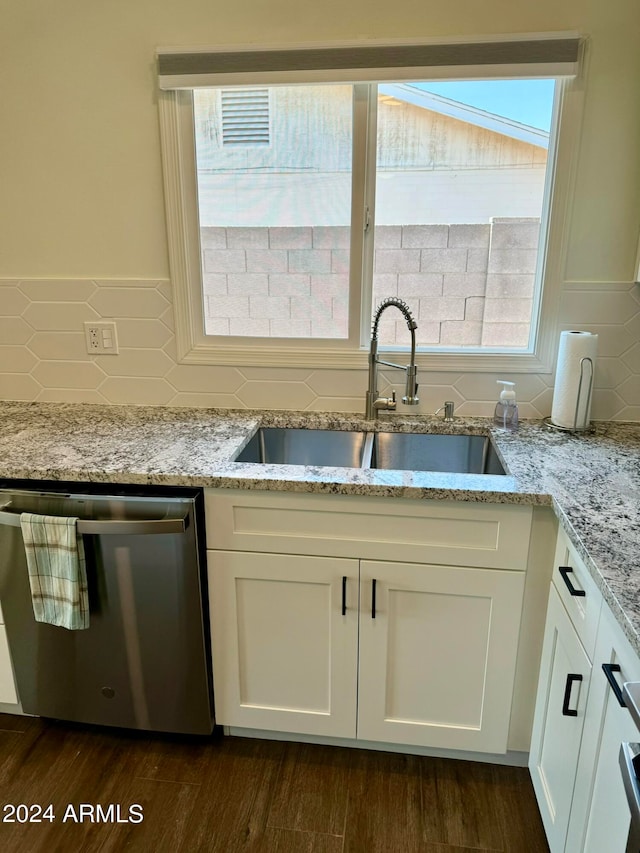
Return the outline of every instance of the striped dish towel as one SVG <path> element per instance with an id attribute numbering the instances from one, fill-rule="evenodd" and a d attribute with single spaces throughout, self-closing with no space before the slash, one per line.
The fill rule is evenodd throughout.
<path id="1" fill-rule="evenodd" d="M 35 620 L 72 630 L 89 628 L 89 607 L 84 548 L 81 536 L 77 535 L 76 526 L 77 518 L 50 516 L 22 513 L 20 519 L 25 548 Z"/>

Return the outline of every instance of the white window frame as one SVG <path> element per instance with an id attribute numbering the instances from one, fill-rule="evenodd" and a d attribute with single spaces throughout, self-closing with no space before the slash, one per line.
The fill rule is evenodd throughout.
<path id="1" fill-rule="evenodd" d="M 372 293 L 363 287 L 363 265 L 372 262 L 365 241 L 373 239 L 373 228 L 363 237 L 366 212 L 352 205 L 352 243 L 349 306 L 349 338 L 344 340 L 302 339 L 227 338 L 206 336 L 204 327 L 193 104 L 192 89 L 184 87 L 159 92 L 159 111 L 170 268 L 174 296 L 175 328 L 178 360 L 182 363 L 215 365 L 357 369 L 366 369 Z M 580 76 L 557 80 L 555 109 L 556 121 L 550 137 L 543 219 L 540 231 L 538 274 L 542 280 L 532 318 L 535 341 L 533 351 L 484 350 L 480 352 L 441 347 L 416 354 L 418 367 L 423 370 L 449 372 L 543 373 L 552 371 L 557 340 L 560 293 L 566 265 L 567 243 L 567 208 L 574 187 L 583 97 L 583 81 Z M 376 140 L 360 117 L 368 106 L 357 86 L 354 102 L 354 133 L 368 133 L 367 151 L 375 156 Z M 365 185 L 367 162 L 354 162 L 353 187 Z M 431 69 L 425 69 L 413 79 L 436 79 Z M 512 76 L 537 76 L 533 70 Z M 477 69 L 468 68 L 470 76 L 477 76 Z M 296 83 L 306 82 L 302 74 Z"/>

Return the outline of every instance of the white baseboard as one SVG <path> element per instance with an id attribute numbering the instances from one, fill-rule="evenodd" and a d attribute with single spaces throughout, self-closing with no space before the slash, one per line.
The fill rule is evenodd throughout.
<path id="1" fill-rule="evenodd" d="M 337 746 L 359 749 L 366 749 L 396 753 L 474 761 L 511 766 L 524 767 L 528 766 L 529 752 L 508 751 L 504 754 L 495 754 L 456 750 L 432 748 L 410 745 L 402 745 L 376 742 L 361 740 L 271 731 L 230 726 L 223 726 L 224 735 L 241 737 Z"/>

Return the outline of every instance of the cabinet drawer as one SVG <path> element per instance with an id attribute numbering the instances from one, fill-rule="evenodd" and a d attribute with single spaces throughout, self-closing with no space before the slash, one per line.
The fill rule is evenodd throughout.
<path id="1" fill-rule="evenodd" d="M 579 555 L 564 530 L 560 529 L 558 534 L 553 573 L 553 583 L 582 644 L 590 659 L 592 659 L 594 650 L 602 600 L 602 596 L 584 562 Z"/>
<path id="2" fill-rule="evenodd" d="M 441 501 L 402 500 L 389 498 L 240 491 L 236 490 L 206 490 L 205 497 L 207 540 L 209 548 L 233 550 L 349 557 L 519 570 L 526 570 L 532 511 L 529 506 Z"/>

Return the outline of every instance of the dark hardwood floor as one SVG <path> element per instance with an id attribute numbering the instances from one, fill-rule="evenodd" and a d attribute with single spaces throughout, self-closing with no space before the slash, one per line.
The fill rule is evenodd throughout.
<path id="1" fill-rule="evenodd" d="M 192 739 L 88 728 L 0 714 L 0 850 L 4 853 L 83 853 L 91 851 L 147 851 L 151 853 L 203 851 L 269 853 L 462 853 L 472 851 L 518 851 L 529 853 L 548 850 L 526 769 L 333 747 L 231 738 Z M 6 822 L 12 805 L 52 807 L 53 822 Z M 142 805 L 143 821 L 134 824 L 137 814 L 132 804 Z M 98 803 L 107 822 L 94 822 Z M 25 809 L 18 809 L 15 816 L 25 818 Z"/>

